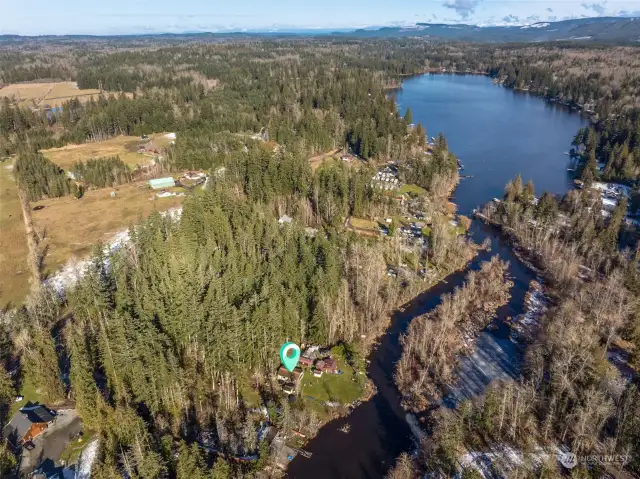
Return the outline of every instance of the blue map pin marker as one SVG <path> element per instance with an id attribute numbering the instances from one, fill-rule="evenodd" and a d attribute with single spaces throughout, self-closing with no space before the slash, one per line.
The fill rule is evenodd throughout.
<path id="1" fill-rule="evenodd" d="M 282 363 L 286 369 L 290 372 L 294 370 L 298 363 L 301 353 L 300 347 L 294 343 L 288 342 L 283 344 L 280 350 L 280 358 Z"/>

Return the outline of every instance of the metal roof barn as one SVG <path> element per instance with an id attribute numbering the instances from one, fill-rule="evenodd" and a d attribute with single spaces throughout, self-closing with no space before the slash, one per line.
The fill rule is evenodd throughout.
<path id="1" fill-rule="evenodd" d="M 157 179 L 149 180 L 149 185 L 154 189 L 161 189 L 175 186 L 175 182 L 173 178 L 171 177 L 167 177 L 165 178 L 161 178 Z"/>

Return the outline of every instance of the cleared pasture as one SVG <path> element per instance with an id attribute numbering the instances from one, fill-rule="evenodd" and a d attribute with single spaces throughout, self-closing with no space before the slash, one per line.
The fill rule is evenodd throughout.
<path id="1" fill-rule="evenodd" d="M 14 101 L 19 105 L 25 107 L 43 107 L 46 105 L 53 107 L 60 106 L 65 102 L 77 97 L 82 101 L 89 101 L 91 97 L 101 94 L 99 89 L 79 89 L 76 82 L 49 82 L 17 83 L 11 84 L 0 89 L 0 97 L 7 97 Z"/>
<path id="2" fill-rule="evenodd" d="M 172 140 L 166 132 L 149 135 L 149 140 L 142 140 L 138 137 L 130 136 L 120 136 L 103 141 L 78 144 L 73 144 L 41 151 L 45 157 L 65 170 L 70 169 L 75 162 L 81 161 L 85 162 L 89 159 L 110 156 L 117 156 L 132 169 L 137 165 L 145 165 L 152 160 L 153 154 L 138 153 L 139 147 L 147 145 L 151 142 L 153 148 L 159 151 L 169 145 Z"/>
<path id="3" fill-rule="evenodd" d="M 44 200 L 32 203 L 32 207 L 45 206 L 31 213 L 36 230 L 45 237 L 40 246 L 45 249 L 44 264 L 44 277 L 49 276 L 73 258 L 82 259 L 91 254 L 94 246 L 100 242 L 105 242 L 116 233 L 125 229 L 141 217 L 146 217 L 154 211 L 165 211 L 180 205 L 185 197 L 158 198 L 148 187 L 146 182 L 139 182 L 112 188 L 89 191 L 79 200 L 72 196 Z M 109 196 L 112 191 L 116 193 L 115 197 Z"/>
<path id="4" fill-rule="evenodd" d="M 18 305 L 23 301 L 29 292 L 31 275 L 28 262 L 29 251 L 26 239 L 26 234 L 18 192 L 17 186 L 12 173 L 10 159 L 0 163 L 0 309 Z"/>

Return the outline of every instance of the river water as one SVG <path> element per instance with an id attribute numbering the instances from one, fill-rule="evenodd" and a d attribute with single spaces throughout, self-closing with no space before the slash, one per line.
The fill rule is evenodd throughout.
<path id="1" fill-rule="evenodd" d="M 446 135 L 450 148 L 460 159 L 465 168 L 461 173 L 472 177 L 462 179 L 453 196 L 460 213 L 469 215 L 473 209 L 502 194 L 505 184 L 519 172 L 525 181 L 532 179 L 537 190 L 563 194 L 569 189 L 571 180 L 566 171 L 569 157 L 565 155 L 577 130 L 586 124 L 584 118 L 534 96 L 509 90 L 493 84 L 487 76 L 425 75 L 406 80 L 395 96 L 402 114 L 410 106 L 414 122 L 422 122 L 430 138 L 441 131 Z M 491 252 L 481 252 L 464 272 L 453 274 L 430 290 L 416 297 L 393 315 L 390 327 L 377 349 L 371 353 L 368 374 L 378 388 L 378 393 L 369 401 L 360 405 L 348 417 L 328 423 L 305 448 L 314 455 L 309 459 L 297 455 L 288 468 L 288 477 L 304 479 L 315 478 L 382 478 L 401 452 L 410 450 L 414 442 L 393 381 L 393 370 L 402 350 L 398 341 L 412 319 L 439 305 L 440 296 L 461 285 L 468 270 L 479 268 L 480 263 L 496 254 L 510 263 L 510 271 L 514 284 L 511 301 L 499 310 L 495 324 L 500 326 L 505 318 L 521 314 L 528 285 L 536 276 L 514 256 L 509 246 L 489 227 L 475 220 L 470 231 L 473 240 L 480 244 L 486 237 L 492 240 Z M 507 335 L 506 328 L 498 327 L 484 331 L 478 339 L 478 359 L 465 367 L 459 390 L 461 395 L 481 392 L 492 379 L 519 376 L 523 351 Z M 347 435 L 339 430 L 346 422 L 352 427 Z M 449 398 L 450 405 L 456 401 Z"/>

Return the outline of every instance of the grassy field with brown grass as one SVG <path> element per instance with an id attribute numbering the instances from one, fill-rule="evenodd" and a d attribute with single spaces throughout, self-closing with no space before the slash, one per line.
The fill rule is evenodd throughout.
<path id="1" fill-rule="evenodd" d="M 16 102 L 19 106 L 28 107 L 34 106 L 41 107 L 48 105 L 52 107 L 59 106 L 73 98 L 77 98 L 81 101 L 89 101 L 91 98 L 100 94 L 100 90 L 96 89 L 78 89 L 76 82 L 66 82 L 19 83 L 7 85 L 0 90 L 0 97 L 7 97 Z"/>
<path id="2" fill-rule="evenodd" d="M 325 160 L 330 159 L 339 158 L 343 152 L 341 148 L 333 151 L 314 156 L 309 159 L 310 166 L 314 172 L 318 169 Z"/>
<path id="3" fill-rule="evenodd" d="M 26 239 L 26 235 L 17 187 L 10 168 L 11 162 L 7 160 L 0 164 L 0 308 L 4 309 L 9 305 L 14 306 L 21 303 L 28 294 L 30 287 L 30 270 L 27 262 L 29 253 Z"/>
<path id="4" fill-rule="evenodd" d="M 146 154 L 138 153 L 139 147 L 149 143 L 149 140 L 142 140 L 138 137 L 130 136 L 119 136 L 104 141 L 67 145 L 63 147 L 44 150 L 40 151 L 45 157 L 67 171 L 76 162 L 81 161 L 85 162 L 89 159 L 110 156 L 114 156 L 118 155 L 122 161 L 132 168 L 139 164 L 142 165 L 148 163 L 153 157 Z M 169 145 L 172 139 L 167 137 L 167 133 L 156 133 L 149 136 L 154 148 L 159 151 Z"/>
<path id="5" fill-rule="evenodd" d="M 181 204 L 184 197 L 157 198 L 147 186 L 146 182 L 138 182 L 111 189 L 107 188 L 88 192 L 79 200 L 72 196 L 50 199 L 32 203 L 31 207 L 44 206 L 41 210 L 31 212 L 36 230 L 45 237 L 39 246 L 45 249 L 44 266 L 44 275 L 49 276 L 68 261 L 73 258 L 81 259 L 91 254 L 94 245 L 107 241 L 116 233 L 127 228 L 131 223 L 135 223 L 140 216 L 145 217 L 154 211 L 165 211 Z M 110 192 L 116 190 L 115 198 L 110 197 Z"/>

